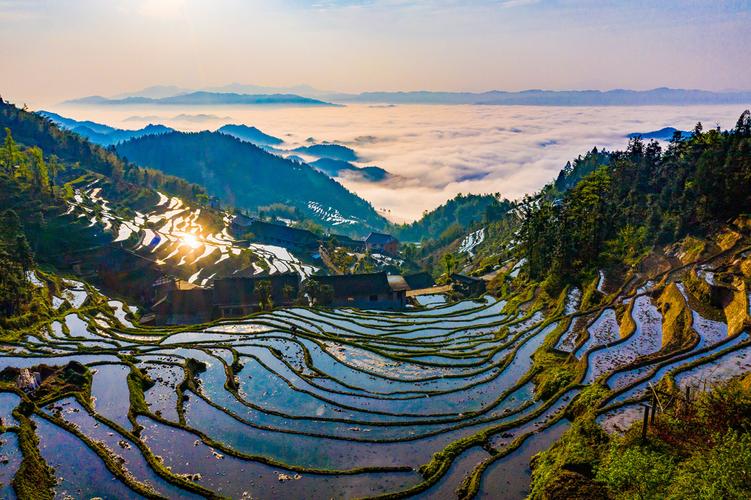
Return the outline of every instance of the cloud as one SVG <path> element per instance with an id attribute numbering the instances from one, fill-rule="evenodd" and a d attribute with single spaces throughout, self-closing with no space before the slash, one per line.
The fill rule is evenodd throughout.
<path id="1" fill-rule="evenodd" d="M 500 193 L 508 198 L 517 199 L 540 188 L 554 179 L 566 162 L 594 148 L 624 148 L 627 143 L 625 135 L 631 132 L 656 130 L 666 126 L 691 130 L 698 120 L 709 126 L 719 123 L 725 128 L 733 126 L 742 109 L 736 106 L 650 107 L 605 107 L 601 108 L 509 106 L 399 106 L 395 108 L 371 108 L 365 105 L 351 105 L 343 108 L 297 109 L 275 109 L 237 108 L 227 109 L 235 122 L 257 127 L 266 133 L 283 138 L 292 147 L 305 144 L 308 137 L 347 145 L 356 150 L 360 158 L 359 166 L 377 165 L 394 175 L 380 183 L 364 182 L 356 177 L 340 179 L 344 185 L 372 203 L 378 209 L 386 209 L 405 220 L 417 218 L 426 210 L 432 209 L 459 193 Z M 168 118 L 164 124 L 182 130 L 214 129 L 226 123 L 219 116 L 194 124 Z M 87 118 L 113 125 L 120 119 L 115 110 Z"/>

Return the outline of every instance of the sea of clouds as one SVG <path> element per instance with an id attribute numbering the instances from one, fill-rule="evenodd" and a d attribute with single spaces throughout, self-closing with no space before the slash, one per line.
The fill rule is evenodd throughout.
<path id="1" fill-rule="evenodd" d="M 288 149 L 308 143 L 329 141 L 349 146 L 359 154 L 359 166 L 375 165 L 385 169 L 394 176 L 380 183 L 366 182 L 352 176 L 339 179 L 345 186 L 370 202 L 391 219 L 399 222 L 412 220 L 459 193 L 499 193 L 513 200 L 535 191 L 555 178 L 566 162 L 594 147 L 612 149 L 625 147 L 628 141 L 625 136 L 633 132 L 646 132 L 669 126 L 690 131 L 698 121 L 703 122 L 705 129 L 719 125 L 724 128 L 732 127 L 744 108 L 736 106 L 575 107 L 402 105 L 388 106 L 349 105 L 335 108 L 191 108 L 190 113 L 201 113 L 202 120 L 192 122 L 181 119 L 173 113 L 155 117 L 155 109 L 133 110 L 83 108 L 72 116 L 77 119 L 90 119 L 125 128 L 134 128 L 140 124 L 132 117 L 139 114 L 180 130 L 214 129 L 226 123 L 243 123 L 285 140 Z"/>

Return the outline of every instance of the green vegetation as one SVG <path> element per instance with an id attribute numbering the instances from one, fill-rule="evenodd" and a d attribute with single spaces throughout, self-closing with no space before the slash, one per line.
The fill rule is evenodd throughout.
<path id="1" fill-rule="evenodd" d="M 35 146 L 43 151 L 45 155 L 49 155 L 48 164 L 55 164 L 59 162 L 105 175 L 113 180 L 118 187 L 127 188 L 127 183 L 160 190 L 191 200 L 199 194 L 204 192 L 203 188 L 179 178 L 167 175 L 157 170 L 145 169 L 122 160 L 115 152 L 92 143 L 75 133 L 61 129 L 50 120 L 24 109 L 20 109 L 7 102 L 0 99 L 0 130 L 10 129 L 16 141 L 31 147 Z M 37 158 L 41 158 L 41 152 L 33 154 L 38 154 Z"/>
<path id="2" fill-rule="evenodd" d="M 27 277 L 27 272 L 33 267 L 33 256 L 28 242 L 22 230 L 20 221 L 16 211 L 8 210 L 0 214 L 0 267 L 3 271 L 0 275 L 0 316 L 7 318 L 17 315 L 29 301 L 33 288 Z"/>
<path id="3" fill-rule="evenodd" d="M 361 221 L 357 228 L 362 236 L 369 229 L 383 229 L 387 222 L 376 213 L 372 206 L 324 174 L 306 165 L 302 165 L 271 154 L 254 145 L 224 134 L 212 132 L 188 133 L 173 132 L 165 134 L 146 136 L 124 142 L 116 146 L 116 152 L 139 164 L 204 185 L 208 193 L 240 208 L 256 211 L 266 207 L 282 204 L 293 207 L 310 217 L 314 214 L 309 207 L 309 202 L 315 202 L 325 209 L 332 207 L 340 212 L 343 216 Z M 330 225 L 333 221 L 319 218 L 320 223 Z M 337 229 L 344 229 L 341 224 Z"/>
<path id="4" fill-rule="evenodd" d="M 56 484 L 52 469 L 47 464 L 39 451 L 39 440 L 35 433 L 33 423 L 26 414 L 17 408 L 13 412 L 13 416 L 19 421 L 18 434 L 19 446 L 23 454 L 23 460 L 13 480 L 13 487 L 18 498 L 30 498 L 43 500 L 55 498 L 53 489 Z"/>
<path id="5" fill-rule="evenodd" d="M 402 241 L 417 242 L 423 242 L 423 247 L 436 247 L 442 244 L 446 244 L 460 237 L 469 229 L 477 225 L 500 219 L 511 207 L 511 203 L 507 200 L 501 198 L 500 194 L 490 195 L 468 195 L 458 194 L 457 196 L 434 210 L 423 214 L 422 218 L 412 223 L 395 227 L 395 236 Z"/>
<path id="6" fill-rule="evenodd" d="M 536 498 L 691 499 L 748 498 L 751 493 L 751 394 L 749 382 L 736 379 L 716 386 L 711 391 L 699 393 L 688 404 L 677 394 L 664 396 L 666 411 L 657 414 L 654 425 L 650 425 L 646 440 L 641 439 L 641 419 L 622 436 L 608 436 L 594 421 L 594 407 L 577 417 L 569 430 L 548 450 L 537 455 L 533 461 L 533 478 L 530 498 Z"/>
<path id="7" fill-rule="evenodd" d="M 553 276 L 557 286 L 576 281 L 599 266 L 615 264 L 633 266 L 640 260 L 640 255 L 654 245 L 672 242 L 690 233 L 701 234 L 751 208 L 751 196 L 747 188 L 751 178 L 751 115 L 745 111 L 732 131 L 711 130 L 705 133 L 699 123 L 689 140 L 673 140 L 664 151 L 657 142 L 644 143 L 639 139 L 633 139 L 625 151 L 608 153 L 593 152 L 570 168 L 564 169 L 556 183 L 522 203 L 523 219 L 521 229 L 522 253 L 528 260 L 528 271 L 531 278 L 541 281 Z"/>

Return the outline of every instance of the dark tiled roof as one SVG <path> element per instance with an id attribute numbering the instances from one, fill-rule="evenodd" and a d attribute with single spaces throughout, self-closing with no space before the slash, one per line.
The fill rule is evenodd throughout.
<path id="1" fill-rule="evenodd" d="M 329 285 L 333 288 L 335 297 L 339 298 L 346 297 L 378 294 L 383 293 L 390 293 L 392 290 L 390 286 L 385 272 L 377 273 L 346 275 L 326 276 L 314 276 L 310 278 L 321 284 Z"/>
<path id="2" fill-rule="evenodd" d="M 247 305 L 256 303 L 258 299 L 255 294 L 255 288 L 258 281 L 269 281 L 271 285 L 272 300 L 276 303 L 281 303 L 289 299 L 293 299 L 299 288 L 299 275 L 295 273 L 283 273 L 270 275 L 247 277 L 233 277 L 221 278 L 214 280 L 213 287 L 214 297 L 213 295 L 214 304 L 223 306 L 234 305 Z M 292 297 L 285 297 L 284 290 L 285 286 L 293 288 Z"/>
<path id="3" fill-rule="evenodd" d="M 429 273 L 425 272 L 420 272 L 418 273 L 404 275 L 404 279 L 408 284 L 410 288 L 414 290 L 432 287 L 435 283 L 432 277 Z"/>
<path id="4" fill-rule="evenodd" d="M 315 234 L 307 230 L 301 229 L 255 220 L 250 227 L 250 231 L 255 237 L 260 239 L 269 238 L 297 243 L 298 244 L 317 244 L 319 237 Z"/>
<path id="5" fill-rule="evenodd" d="M 234 226 L 235 225 L 242 227 L 247 227 L 251 225 L 254 221 L 254 219 L 245 215 L 241 214 L 236 214 L 233 218 L 231 222 Z"/>
<path id="6" fill-rule="evenodd" d="M 483 283 L 484 281 L 480 278 L 470 276 L 462 274 L 456 273 L 451 273 L 451 279 L 458 282 L 463 283 L 472 284 Z"/>
<path id="7" fill-rule="evenodd" d="M 410 287 L 402 275 L 388 275 L 387 277 L 390 287 L 394 291 L 405 291 L 410 289 Z"/>
<path id="8" fill-rule="evenodd" d="M 371 232 L 366 239 L 365 242 L 369 244 L 382 245 L 397 241 L 393 236 L 386 234 L 381 233 Z"/>
<path id="9" fill-rule="evenodd" d="M 338 245 L 347 247 L 352 248 L 364 247 L 364 242 L 361 240 L 356 240 L 344 235 L 331 234 L 331 238 L 332 236 Z"/>

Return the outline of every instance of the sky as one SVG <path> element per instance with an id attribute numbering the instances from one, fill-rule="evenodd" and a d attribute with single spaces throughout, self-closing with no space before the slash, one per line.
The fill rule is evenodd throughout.
<path id="1" fill-rule="evenodd" d="M 751 88 L 751 0 L 676 0 L 615 2 L 606 0 L 275 0 L 0 0 L 0 95 L 14 102 L 38 106 L 86 95 L 114 95 L 152 85 L 177 85 L 191 89 L 237 83 L 277 86 L 307 84 L 323 90 L 354 92 L 373 90 L 483 90 L 652 88 L 662 86 L 716 90 Z"/>

